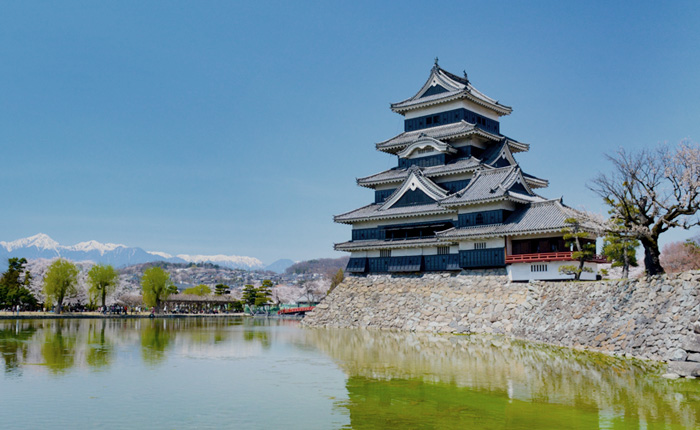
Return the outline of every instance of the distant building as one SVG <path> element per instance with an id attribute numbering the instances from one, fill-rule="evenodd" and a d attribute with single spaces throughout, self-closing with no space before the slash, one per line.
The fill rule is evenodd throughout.
<path id="1" fill-rule="evenodd" d="M 488 268 L 504 268 L 512 280 L 520 281 L 571 278 L 558 270 L 561 265 L 570 264 L 572 252 L 563 239 L 562 229 L 566 227 L 565 219 L 575 216 L 577 212 L 564 205 L 560 199 L 548 200 L 535 193 L 535 189 L 547 187 L 548 181 L 523 172 L 513 154 L 529 150 L 529 145 L 502 135 L 499 119 L 513 110 L 478 91 L 467 78 L 454 75 L 439 67 L 437 59 L 427 81 L 413 97 L 391 105 L 391 109 L 405 117 L 403 133 L 376 144 L 377 150 L 397 156 L 397 167 L 357 180 L 358 185 L 374 189 L 374 203 L 334 217 L 336 222 L 352 225 L 352 240 L 334 245 L 335 249 L 352 253 L 345 272 L 356 274 L 457 271 Z M 596 263 L 585 263 L 595 272 L 583 274 L 582 279 L 595 279 Z M 592 234 L 588 241 L 596 241 Z"/>

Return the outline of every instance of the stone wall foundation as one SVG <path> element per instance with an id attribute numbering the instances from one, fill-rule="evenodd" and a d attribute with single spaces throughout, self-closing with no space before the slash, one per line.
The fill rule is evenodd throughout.
<path id="1" fill-rule="evenodd" d="M 563 346 L 596 350 L 636 358 L 675 362 L 682 375 L 700 375 L 700 332 L 700 324 L 696 324 L 700 313 L 700 271 L 641 279 L 589 282 L 547 282 L 513 283 L 500 271 L 474 271 L 462 274 L 386 275 L 350 276 L 303 320 L 306 326 L 355 327 L 443 333 L 490 333 Z"/>

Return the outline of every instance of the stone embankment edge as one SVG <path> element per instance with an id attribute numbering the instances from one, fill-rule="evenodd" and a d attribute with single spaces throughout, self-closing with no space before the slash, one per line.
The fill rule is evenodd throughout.
<path id="1" fill-rule="evenodd" d="M 691 377 L 700 376 L 700 271 L 695 271 L 629 280 L 609 280 L 593 282 L 541 282 L 519 283 L 510 282 L 503 271 L 468 271 L 460 274 L 388 275 L 350 276 L 304 319 L 303 325 L 315 327 L 354 327 L 442 333 L 488 333 L 559 346 L 592 350 L 618 356 L 668 362 L 670 373 Z"/>
<path id="2" fill-rule="evenodd" d="M 233 314 L 174 314 L 156 315 L 150 318 L 150 314 L 134 315 L 125 315 L 79 314 L 44 315 L 0 315 L 0 320 L 25 320 L 48 319 L 147 319 L 158 318 L 162 319 L 187 318 L 223 318 L 248 316 L 243 313 L 237 313 Z"/>

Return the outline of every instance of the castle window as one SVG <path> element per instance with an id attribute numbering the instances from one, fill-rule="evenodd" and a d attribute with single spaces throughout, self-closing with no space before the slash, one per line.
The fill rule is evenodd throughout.
<path id="1" fill-rule="evenodd" d="M 480 242 L 478 243 L 474 243 L 474 249 L 486 249 L 486 242 Z"/>
<path id="2" fill-rule="evenodd" d="M 380 250 L 380 257 L 382 258 L 386 258 L 391 257 L 391 250 Z"/>
<path id="3" fill-rule="evenodd" d="M 478 225 L 482 225 L 484 222 L 483 214 L 482 213 L 478 213 L 475 218 L 475 224 Z"/>
<path id="4" fill-rule="evenodd" d="M 531 265 L 531 272 L 546 272 L 548 269 L 547 264 L 533 264 L 535 265 Z"/>
<path id="5" fill-rule="evenodd" d="M 450 250 L 449 246 L 438 246 L 437 249 L 437 254 L 440 255 L 448 255 Z"/>

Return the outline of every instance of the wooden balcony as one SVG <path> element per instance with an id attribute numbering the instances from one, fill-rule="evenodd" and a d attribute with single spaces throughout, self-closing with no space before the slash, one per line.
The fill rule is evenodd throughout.
<path id="1" fill-rule="evenodd" d="M 515 263 L 537 262 L 554 261 L 571 261 L 572 251 L 564 251 L 562 252 L 538 253 L 525 254 L 511 255 L 506 255 L 506 264 Z"/>
<path id="2" fill-rule="evenodd" d="M 506 264 L 517 263 L 544 262 L 559 261 L 573 261 L 572 257 L 573 251 L 563 251 L 561 252 L 539 253 L 507 255 L 505 260 Z M 608 263 L 607 259 L 603 256 L 597 255 L 589 261 L 597 263 Z"/>

